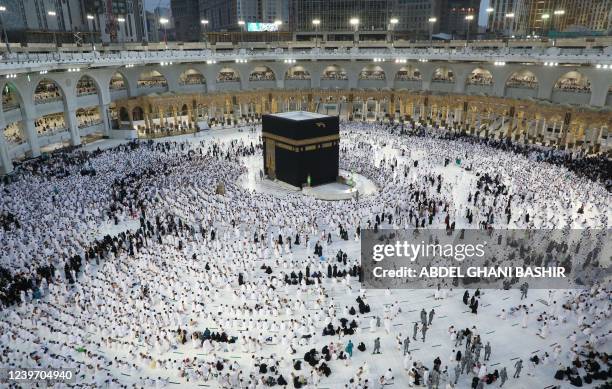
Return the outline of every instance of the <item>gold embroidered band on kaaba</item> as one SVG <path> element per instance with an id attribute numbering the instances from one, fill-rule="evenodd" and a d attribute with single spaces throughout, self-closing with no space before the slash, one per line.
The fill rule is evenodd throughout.
<path id="1" fill-rule="evenodd" d="M 339 134 L 318 137 L 299 140 L 289 138 L 266 132 L 262 132 L 262 137 L 276 141 L 275 145 L 281 148 L 293 151 L 308 151 L 315 150 L 317 147 L 322 148 L 328 148 L 339 144 L 340 138 Z"/>
<path id="2" fill-rule="evenodd" d="M 340 138 L 339 134 L 318 137 L 314 138 L 310 138 L 301 140 L 297 140 L 281 136 L 267 132 L 262 132 L 262 137 L 267 138 L 273 139 L 273 140 L 295 146 L 304 146 L 312 144 L 316 144 L 326 142 L 339 140 Z"/>

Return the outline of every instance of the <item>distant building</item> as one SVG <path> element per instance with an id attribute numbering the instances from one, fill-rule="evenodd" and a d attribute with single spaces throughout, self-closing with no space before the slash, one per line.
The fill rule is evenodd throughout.
<path id="1" fill-rule="evenodd" d="M 85 17 L 82 13 L 81 0 L 66 0 L 61 2 L 57 2 L 48 0 L 1 0 L 0 4 L 5 6 L 6 10 L 2 16 L 7 30 L 39 30 L 62 31 L 81 31 L 86 29 Z M 52 16 L 48 13 L 56 13 Z"/>
<path id="2" fill-rule="evenodd" d="M 612 0 L 575 0 L 567 2 L 566 18 L 564 19 L 563 30 L 569 31 L 573 30 L 577 31 L 584 30 L 595 32 L 611 33 L 612 27 Z"/>
<path id="3" fill-rule="evenodd" d="M 199 41 L 201 38 L 201 23 L 199 8 L 199 0 L 171 0 L 171 8 L 174 21 L 174 28 L 177 41 Z"/>
<path id="4" fill-rule="evenodd" d="M 65 0 L 61 2 L 50 0 L 0 0 L 0 4 L 7 8 L 2 14 L 2 19 L 5 25 L 10 40 L 28 42 L 52 42 L 56 39 L 59 43 L 75 41 L 74 33 L 88 31 L 88 20 L 83 10 L 83 0 Z"/>
<path id="5" fill-rule="evenodd" d="M 85 12 L 94 16 L 96 25 L 100 26 L 101 38 L 103 42 L 139 42 L 147 40 L 144 25 L 144 0 L 83 0 Z"/>
<path id="6" fill-rule="evenodd" d="M 149 42 L 159 42 L 161 36 L 159 33 L 159 26 L 158 19 L 155 13 L 150 11 L 146 11 L 145 16 L 145 25 Z"/>
<path id="7" fill-rule="evenodd" d="M 200 19 L 204 19 L 209 21 L 206 31 L 240 31 L 241 27 L 237 24 L 241 20 L 246 23 L 266 23 L 271 24 L 278 20 L 282 21 L 281 29 L 288 29 L 290 0 L 199 0 Z"/>
<path id="8" fill-rule="evenodd" d="M 158 38 L 157 42 L 170 41 L 176 40 L 174 27 L 175 27 L 174 20 L 172 16 L 171 9 L 166 7 L 156 7 L 153 11 L 154 17 L 153 24 L 153 28 L 157 30 L 157 34 Z M 160 20 L 165 19 L 168 21 L 166 24 L 162 24 Z"/>
<path id="9" fill-rule="evenodd" d="M 487 29 L 491 32 L 506 36 L 523 36 L 530 35 L 532 32 L 528 25 L 529 15 L 529 9 L 528 5 L 529 0 L 492 0 L 489 7 L 493 10 L 487 13 L 488 17 Z"/>
<path id="10" fill-rule="evenodd" d="M 466 38 L 469 26 L 470 39 L 475 38 L 478 31 L 478 23 L 480 0 L 441 0 L 440 4 L 439 29 L 440 32 L 449 34 L 453 37 L 458 38 Z M 470 21 L 465 18 L 469 16 L 474 18 Z"/>
<path id="11" fill-rule="evenodd" d="M 358 30 L 363 31 L 387 31 L 408 32 L 414 37 L 422 37 L 429 34 L 430 25 L 429 18 L 438 17 L 440 0 L 354 0 L 350 1 L 344 0 L 293 0 L 291 8 L 291 25 L 294 31 L 314 31 L 316 27 L 311 22 L 316 19 L 320 21 L 319 30 L 329 32 L 352 31 L 356 26 L 349 24 L 352 18 L 359 19 Z M 438 31 L 438 24 L 431 24 L 434 33 Z M 398 19 L 396 24 L 391 23 L 391 19 Z"/>
<path id="12" fill-rule="evenodd" d="M 538 35 L 547 35 L 554 31 L 569 32 L 573 31 L 585 33 L 593 32 L 606 33 L 612 29 L 612 0 L 523 0 L 525 12 L 524 20 L 518 21 L 519 28 L 525 30 L 527 34 Z M 496 0 L 493 4 L 505 2 L 503 0 Z"/>

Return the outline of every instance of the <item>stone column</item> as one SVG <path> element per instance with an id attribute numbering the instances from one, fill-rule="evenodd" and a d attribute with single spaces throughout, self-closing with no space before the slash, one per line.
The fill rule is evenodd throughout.
<path id="1" fill-rule="evenodd" d="M 187 114 L 187 124 L 189 127 L 189 124 L 194 123 L 195 119 L 194 121 L 195 116 L 193 115 L 193 111 L 191 105 L 188 105 Z"/>
<path id="2" fill-rule="evenodd" d="M 110 118 L 109 113 L 108 115 L 109 106 L 108 104 L 104 104 L 99 107 L 100 112 L 100 116 L 103 124 L 104 134 L 106 137 L 110 136 L 111 127 Z"/>
<path id="3" fill-rule="evenodd" d="M 8 152 L 8 146 L 6 142 L 4 134 L 4 130 L 0 133 L 0 172 L 7 174 L 13 172 L 13 165 Z M 7 126 L 3 119 L 0 124 L 0 128 L 4 129 Z"/>
<path id="4" fill-rule="evenodd" d="M 159 126 L 163 126 L 164 124 L 164 113 L 161 107 L 158 107 L 158 116 Z"/>
<path id="5" fill-rule="evenodd" d="M 148 108 L 145 108 L 143 114 L 144 118 L 145 128 L 151 129 L 152 127 L 150 117 L 150 113 L 148 110 Z"/>
<path id="6" fill-rule="evenodd" d="M 64 115 L 66 124 L 67 124 L 70 134 L 71 141 L 71 145 L 76 146 L 80 145 L 81 143 L 80 135 L 78 126 L 78 122 L 76 116 L 76 107 L 69 98 L 66 102 L 66 110 Z"/>
<path id="7" fill-rule="evenodd" d="M 173 117 L 174 125 L 175 126 L 179 125 L 178 114 L 178 110 L 176 106 L 173 106 L 172 109 L 172 113 Z"/>
<path id="8" fill-rule="evenodd" d="M 132 110 L 126 107 L 126 108 L 128 111 L 128 115 L 130 130 L 132 130 L 134 129 L 134 125 L 133 120 Z"/>
<path id="9" fill-rule="evenodd" d="M 35 127 L 35 118 L 26 117 L 22 122 L 21 126 L 24 126 L 23 131 L 26 135 L 29 144 L 31 149 L 31 157 L 37 157 L 41 155 L 41 151 L 36 128 Z"/>

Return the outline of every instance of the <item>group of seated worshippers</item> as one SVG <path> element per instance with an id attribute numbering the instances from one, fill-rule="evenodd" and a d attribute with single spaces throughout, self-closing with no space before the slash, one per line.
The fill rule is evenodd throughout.
<path id="1" fill-rule="evenodd" d="M 207 327 L 204 332 L 196 331 L 192 334 L 192 339 L 197 339 L 202 343 L 207 340 L 223 343 L 235 343 L 237 338 L 235 337 L 230 337 L 224 332 L 217 333 L 215 332 L 211 332 Z"/>
<path id="2" fill-rule="evenodd" d="M 479 289 L 477 289 L 471 299 L 469 299 L 469 292 L 466 290 L 463 296 L 463 303 L 467 306 L 469 302 L 469 308 L 471 309 L 471 313 L 476 314 L 477 314 L 478 307 L 479 303 L 479 298 L 481 293 Z"/>
<path id="3" fill-rule="evenodd" d="M 331 352 L 328 346 L 324 346 L 322 349 L 321 356 L 319 354 L 314 348 L 306 352 L 303 359 L 307 363 L 312 367 L 316 366 L 316 370 L 327 377 L 331 374 L 331 370 L 327 364 L 332 358 Z M 340 351 L 337 357 L 339 359 L 346 359 L 346 355 L 344 351 Z M 294 370 L 300 370 L 301 366 L 300 361 L 297 361 L 294 365 Z"/>
<path id="4" fill-rule="evenodd" d="M 355 333 L 355 330 L 358 326 L 357 322 L 354 319 L 349 322 L 347 318 L 340 318 L 340 325 L 336 329 L 331 322 L 323 328 L 322 335 L 325 336 L 330 336 L 343 334 L 344 335 L 351 335 Z M 356 313 L 354 307 L 350 308 L 349 313 L 353 315 Z"/>
<path id="5" fill-rule="evenodd" d="M 489 373 L 485 375 L 485 376 L 481 378 L 477 377 L 473 377 L 472 380 L 471 384 L 471 388 L 474 389 L 478 388 L 480 382 L 487 383 L 485 384 L 489 385 L 495 382 L 496 382 L 499 377 L 499 372 L 496 368 L 493 373 Z"/>
<path id="6" fill-rule="evenodd" d="M 282 375 L 279 370 L 279 362 L 275 361 L 270 367 L 265 361 L 262 361 L 253 365 L 256 367 L 259 374 L 265 377 L 262 381 L 268 386 L 273 386 L 275 385 L 284 386 L 288 385 L 287 381 Z M 273 357 L 270 357 L 270 361 L 274 361 Z"/>
<path id="7" fill-rule="evenodd" d="M 4 229 L 6 231 L 8 231 L 13 228 L 19 229 L 20 228 L 20 224 L 18 219 L 17 219 L 16 215 L 9 211 L 4 211 L 6 212 L 0 213 L 0 227 Z"/>
<path id="8" fill-rule="evenodd" d="M 592 384 L 594 380 L 609 381 L 600 388 L 610 388 L 610 380 L 612 380 L 612 362 L 608 353 L 603 352 L 591 351 L 587 353 L 583 351 L 577 355 L 573 361 L 571 366 L 564 366 L 561 364 L 555 374 L 555 379 L 560 380 L 568 379 L 571 385 L 578 387 L 583 386 L 583 382 L 587 384 Z M 582 378 L 579 372 L 582 367 L 586 373 Z M 580 355 L 586 357 L 586 360 L 581 360 Z"/>
<path id="9" fill-rule="evenodd" d="M 352 277 L 358 277 L 361 282 L 361 266 L 353 265 L 348 271 L 345 269 L 340 270 L 336 264 L 332 265 L 328 263 L 327 272 L 327 278 L 344 278 L 348 275 Z"/>
<path id="10" fill-rule="evenodd" d="M 289 274 L 285 274 L 284 279 L 285 284 L 290 285 L 297 285 L 302 284 L 303 279 L 306 285 L 322 284 L 321 283 L 322 272 L 313 272 L 312 274 L 304 276 L 301 270 L 296 274 L 294 270 Z"/>
<path id="11" fill-rule="evenodd" d="M 359 313 L 362 314 L 369 313 L 370 311 L 370 305 L 366 303 L 366 302 L 365 300 L 364 302 L 365 296 L 363 300 L 359 295 L 356 300 L 358 304 Z"/>

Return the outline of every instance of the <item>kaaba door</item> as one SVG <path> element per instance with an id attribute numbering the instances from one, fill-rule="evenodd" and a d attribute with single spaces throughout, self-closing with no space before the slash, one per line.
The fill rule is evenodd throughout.
<path id="1" fill-rule="evenodd" d="M 275 141 L 271 139 L 266 139 L 266 159 L 265 163 L 267 174 L 271 179 L 275 179 L 276 168 L 275 159 Z"/>

